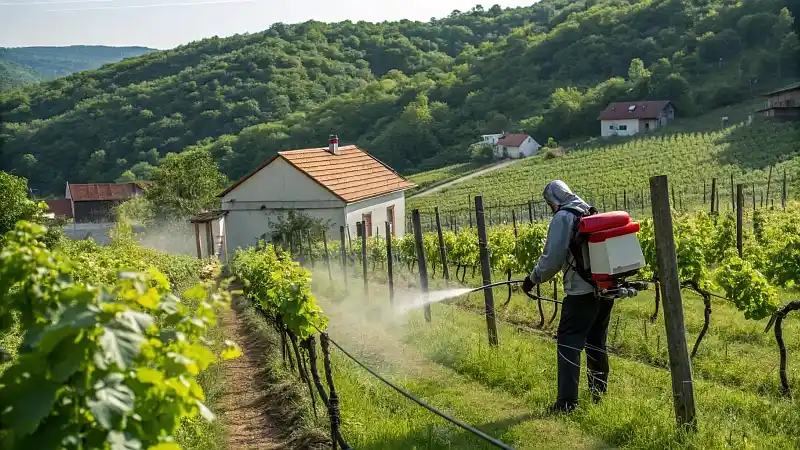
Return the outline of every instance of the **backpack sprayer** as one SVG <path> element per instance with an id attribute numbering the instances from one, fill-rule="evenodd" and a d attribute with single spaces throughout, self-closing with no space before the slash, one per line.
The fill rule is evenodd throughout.
<path id="1" fill-rule="evenodd" d="M 598 297 L 609 299 L 636 297 L 639 291 L 648 289 L 647 283 L 642 281 L 629 281 L 628 278 L 636 274 L 645 265 L 643 253 L 637 237 L 640 225 L 632 220 L 627 212 L 617 211 L 606 213 L 584 213 L 580 211 L 563 209 L 579 217 L 575 224 L 570 250 L 574 260 L 567 270 L 573 270 L 585 281 L 594 287 Z M 512 280 L 494 283 L 474 289 L 470 293 L 497 286 L 520 283 L 525 280 Z"/>

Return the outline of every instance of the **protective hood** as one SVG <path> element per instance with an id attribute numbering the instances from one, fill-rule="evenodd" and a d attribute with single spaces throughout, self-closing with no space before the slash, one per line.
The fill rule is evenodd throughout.
<path id="1" fill-rule="evenodd" d="M 567 184 L 560 180 L 556 180 L 549 183 L 545 188 L 542 195 L 545 201 L 553 205 L 557 205 L 559 209 L 566 207 L 580 210 L 584 212 L 588 211 L 589 205 L 578 196 L 572 192 Z"/>

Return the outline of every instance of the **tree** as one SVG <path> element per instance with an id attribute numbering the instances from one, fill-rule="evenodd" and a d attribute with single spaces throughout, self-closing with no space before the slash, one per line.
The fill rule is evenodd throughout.
<path id="1" fill-rule="evenodd" d="M 25 220 L 50 226 L 44 241 L 51 248 L 64 236 L 59 225 L 63 225 L 63 220 L 54 220 L 46 219 L 43 214 L 45 207 L 43 203 L 37 204 L 29 198 L 29 191 L 26 179 L 12 175 L 0 170 L 0 192 L 4 193 L 0 197 L 0 249 L 4 244 L 4 234 L 13 229 L 18 221 Z"/>
<path id="2" fill-rule="evenodd" d="M 631 62 L 628 71 L 628 80 L 636 84 L 649 80 L 651 73 L 646 69 L 642 60 L 638 58 L 634 58 Z"/>
<path id="3" fill-rule="evenodd" d="M 131 182 L 136 180 L 136 176 L 131 170 L 127 170 L 121 174 L 119 178 L 117 178 L 116 182 L 119 183 L 126 183 Z"/>
<path id="4" fill-rule="evenodd" d="M 227 179 L 220 171 L 210 152 L 203 149 L 186 150 L 180 154 L 170 153 L 162 160 L 161 165 L 153 170 L 153 185 L 148 188 L 146 196 L 153 205 L 158 215 L 162 217 L 185 217 L 211 208 L 218 207 L 218 200 L 217 196 L 227 183 Z"/>
<path id="5" fill-rule="evenodd" d="M 470 146 L 470 158 L 473 162 L 482 163 L 486 163 L 491 162 L 494 158 L 494 148 L 491 144 L 485 143 L 477 143 Z"/>

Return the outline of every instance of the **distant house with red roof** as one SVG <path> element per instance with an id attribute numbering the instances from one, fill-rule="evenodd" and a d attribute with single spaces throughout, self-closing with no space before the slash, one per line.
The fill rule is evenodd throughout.
<path id="1" fill-rule="evenodd" d="M 619 102 L 609 104 L 600 114 L 598 118 L 601 123 L 601 136 L 605 137 L 612 136 L 630 136 L 640 133 L 654 130 L 670 124 L 674 119 L 676 109 L 671 101 L 665 100 L 653 101 Z"/>
<path id="2" fill-rule="evenodd" d="M 340 227 L 344 227 L 347 236 L 354 239 L 360 234 L 359 222 L 363 223 L 366 236 L 385 235 L 385 222 L 389 223 L 390 233 L 401 238 L 405 231 L 405 198 L 404 191 L 415 186 L 391 168 L 365 151 L 353 145 L 339 147 L 338 138 L 332 137 L 328 147 L 282 151 L 265 161 L 220 194 L 221 200 L 220 217 L 224 217 L 222 236 L 213 235 L 203 240 L 198 226 L 198 245 L 202 247 L 204 241 L 225 245 L 228 254 L 233 254 L 236 248 L 244 248 L 255 245 L 262 235 L 271 233 L 272 226 L 292 210 L 329 223 L 329 236 L 339 237 Z M 198 254 L 205 254 L 200 247 Z"/>
<path id="3" fill-rule="evenodd" d="M 537 153 L 541 146 L 529 135 L 522 133 L 503 133 L 499 139 L 494 143 L 495 147 L 494 151 L 497 158 L 508 158 L 515 159 L 532 156 Z"/>
<path id="4" fill-rule="evenodd" d="M 66 200 L 70 202 L 71 210 L 71 216 L 75 223 L 104 222 L 114 222 L 113 208 L 119 204 L 127 200 L 143 194 L 147 185 L 151 183 L 147 181 L 136 181 L 128 183 L 107 183 L 75 184 L 67 183 L 65 194 Z M 59 208 L 63 210 L 64 206 L 59 204 Z"/>

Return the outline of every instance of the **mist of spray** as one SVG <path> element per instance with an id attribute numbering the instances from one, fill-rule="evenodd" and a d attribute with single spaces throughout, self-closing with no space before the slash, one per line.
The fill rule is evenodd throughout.
<path id="1" fill-rule="evenodd" d="M 404 293 L 395 298 L 396 305 L 395 310 L 399 314 L 404 315 L 414 310 L 419 309 L 427 305 L 438 303 L 465 295 L 473 290 L 469 288 L 454 288 L 456 289 L 441 290 L 429 292 L 426 299 L 425 293 L 419 292 L 410 292 Z"/>

